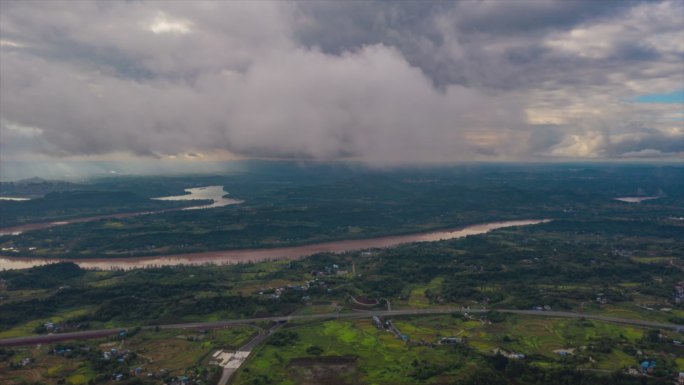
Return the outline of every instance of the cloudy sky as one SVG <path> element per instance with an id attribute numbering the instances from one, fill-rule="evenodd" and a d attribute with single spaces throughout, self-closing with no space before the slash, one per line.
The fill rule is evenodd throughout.
<path id="1" fill-rule="evenodd" d="M 0 155 L 4 161 L 45 159 L 50 160 L 157 159 L 181 162 L 243 158 L 352 160 L 381 165 L 463 161 L 684 159 L 684 1 L 501 1 L 417 2 L 404 1 L 352 2 L 315 1 L 287 2 L 18 1 L 0 2 Z"/>

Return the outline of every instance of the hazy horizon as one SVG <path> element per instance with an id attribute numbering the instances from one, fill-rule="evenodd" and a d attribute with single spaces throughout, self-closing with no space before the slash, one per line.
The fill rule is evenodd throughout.
<path id="1" fill-rule="evenodd" d="M 286 165 L 303 169 L 319 166 L 329 166 L 350 169 L 375 171 L 410 170 L 423 170 L 451 168 L 498 166 L 509 167 L 570 167 L 647 166 L 671 166 L 684 167 L 682 162 L 664 159 L 652 160 L 555 160 L 551 162 L 527 161 L 504 162 L 500 161 L 482 161 L 402 164 L 378 166 L 361 162 L 339 161 L 283 160 L 245 159 L 230 161 L 175 162 L 160 160 L 149 161 L 143 160 L 111 161 L 65 161 L 61 162 L 33 161 L 12 161 L 0 166 L 0 182 L 15 182 L 35 178 L 53 181 L 83 182 L 92 179 L 123 176 L 177 176 L 226 175 L 238 172 L 251 172 L 255 165 Z"/>

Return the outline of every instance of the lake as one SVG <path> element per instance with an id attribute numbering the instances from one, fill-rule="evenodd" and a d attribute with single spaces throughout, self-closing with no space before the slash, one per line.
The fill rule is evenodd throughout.
<path id="1" fill-rule="evenodd" d="M 30 200 L 30 198 L 16 197 L 0 197 L 0 201 L 26 201 Z"/>
<path id="2" fill-rule="evenodd" d="M 428 242 L 461 238 L 472 235 L 483 234 L 494 230 L 508 227 L 532 225 L 549 222 L 547 218 L 496 222 L 473 225 L 457 229 L 404 235 L 352 240 L 337 241 L 290 247 L 216 251 L 134 258 L 86 259 L 67 259 L 63 261 L 71 261 L 86 269 L 98 269 L 102 270 L 146 268 L 163 266 L 186 265 L 204 265 L 208 264 L 221 265 L 286 259 L 293 260 L 323 252 L 340 253 L 369 249 L 394 247 L 403 244 L 418 242 Z M 0 270 L 7 269 L 22 269 L 61 261 L 61 259 L 0 257 Z"/>
<path id="3" fill-rule="evenodd" d="M 107 219 L 121 219 L 143 215 L 157 214 L 181 210 L 189 210 L 206 209 L 242 203 L 243 201 L 224 197 L 227 193 L 222 186 L 208 186 L 206 187 L 191 188 L 184 190 L 189 193 L 185 195 L 154 198 L 151 199 L 171 201 L 186 200 L 212 200 L 212 204 L 194 206 L 182 208 L 174 208 L 149 211 L 111 214 L 88 217 L 84 217 L 59 221 L 35 223 L 31 223 L 3 228 L 0 228 L 0 236 L 5 235 L 17 235 L 23 232 L 76 223 L 81 223 L 97 221 Z M 27 200 L 23 198 L 10 198 L 13 200 Z"/>
<path id="4" fill-rule="evenodd" d="M 628 203 L 639 203 L 643 201 L 650 200 L 658 199 L 658 197 L 649 196 L 647 197 L 618 197 L 613 199 L 615 200 Z"/>
<path id="5" fill-rule="evenodd" d="M 173 201 L 192 200 L 212 200 L 213 203 L 206 205 L 195 206 L 183 208 L 183 210 L 188 210 L 205 209 L 243 203 L 245 201 L 227 198 L 224 197 L 229 193 L 225 191 L 223 186 L 206 186 L 206 187 L 190 188 L 183 190 L 189 193 L 185 195 L 151 198 L 157 200 Z"/>

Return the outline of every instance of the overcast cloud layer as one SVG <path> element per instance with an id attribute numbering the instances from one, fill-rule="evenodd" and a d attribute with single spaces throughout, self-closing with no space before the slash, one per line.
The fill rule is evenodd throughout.
<path id="1" fill-rule="evenodd" d="M 376 164 L 486 160 L 589 159 L 682 159 L 684 152 L 684 108 L 681 103 L 636 103 L 639 96 L 684 90 L 684 2 L 562 1 L 360 2 L 234 2 L 56 1 L 16 2 L 3 0 L 0 6 L 0 114 L 2 160 L 17 160 L 41 157 L 146 157 L 182 159 L 248 157 L 331 160 L 350 159 Z"/>

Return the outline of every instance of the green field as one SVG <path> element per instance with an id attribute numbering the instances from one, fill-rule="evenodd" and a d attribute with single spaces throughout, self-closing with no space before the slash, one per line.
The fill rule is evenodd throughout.
<path id="1" fill-rule="evenodd" d="M 237 326 L 233 327 L 202 331 L 192 329 L 180 330 L 140 331 L 124 341 L 113 339 L 65 342 L 59 346 L 71 348 L 74 354 L 67 356 L 53 354 L 54 345 L 43 345 L 13 348 L 15 353 L 8 361 L 0 361 L 0 384 L 17 385 L 24 384 L 29 380 L 42 384 L 51 384 L 83 385 L 93 381 L 97 383 L 109 383 L 110 371 L 127 373 L 131 368 L 142 367 L 146 379 L 147 373 L 159 373 L 164 370 L 166 378 L 183 375 L 196 375 L 208 369 L 209 377 L 219 369 L 209 364 L 211 354 L 219 349 L 231 350 L 243 345 L 255 335 L 257 328 L 252 326 Z M 135 354 L 133 358 L 120 365 L 113 361 L 102 361 L 102 352 L 109 351 L 113 348 L 129 350 Z M 24 367 L 18 363 L 25 358 L 31 358 L 32 362 Z M 154 384 L 163 384 L 163 377 L 149 383 Z"/>
<path id="2" fill-rule="evenodd" d="M 92 311 L 92 307 L 85 307 L 71 310 L 65 310 L 55 314 L 47 318 L 44 318 L 32 320 L 20 325 L 4 331 L 0 331 L 0 339 L 17 337 L 35 334 L 35 329 L 47 322 L 52 322 L 57 323 L 71 319 L 80 316 L 85 315 Z"/>
<path id="3" fill-rule="evenodd" d="M 296 343 L 285 346 L 263 345 L 237 376 L 236 384 L 268 383 L 279 384 L 307 384 L 325 380 L 321 373 L 327 370 L 344 370 L 349 378 L 334 383 L 395 384 L 415 384 L 460 378 L 468 360 L 463 357 L 469 353 L 452 346 L 424 345 L 420 343 L 435 343 L 442 337 L 456 336 L 467 337 L 466 348 L 490 356 L 494 356 L 494 349 L 525 354 L 528 358 L 525 362 L 546 367 L 561 367 L 569 360 L 576 362 L 577 367 L 595 370 L 621 370 L 638 365 L 637 358 L 623 351 L 621 347 L 640 342 L 644 332 L 638 328 L 591 321 L 510 316 L 503 322 L 491 323 L 448 316 L 429 316 L 395 319 L 395 325 L 411 339 L 407 344 L 387 331 L 378 329 L 367 319 L 355 321 L 328 321 L 317 324 L 292 325 L 286 329 L 299 335 Z M 598 351 L 594 346 L 597 341 L 611 341 L 611 351 Z M 574 352 L 568 357 L 562 357 L 553 351 L 565 348 Z M 425 375 L 421 362 L 429 362 L 431 375 L 426 378 L 420 377 Z M 320 347 L 320 355 L 311 353 L 311 346 Z"/>
<path id="4" fill-rule="evenodd" d="M 388 332 L 379 330 L 368 320 L 361 321 L 329 321 L 318 324 L 297 326 L 290 329 L 299 335 L 300 341 L 292 346 L 284 347 L 264 346 L 257 351 L 255 357 L 249 361 L 248 370 L 243 370 L 237 378 L 236 384 L 248 384 L 255 379 L 266 378 L 273 383 L 287 384 L 301 382 L 315 381 L 317 377 L 305 378 L 298 377 L 299 371 L 292 372 L 287 369 L 292 361 L 299 358 L 311 358 L 311 365 L 316 364 L 316 357 L 305 351 L 312 346 L 318 346 L 323 349 L 322 357 L 334 357 L 355 358 L 348 361 L 346 371 L 349 378 L 356 378 L 368 384 L 395 384 L 414 383 L 406 380 L 406 368 L 411 367 L 413 360 L 432 360 L 443 363 L 449 360 L 449 353 L 428 348 L 409 346 Z M 320 366 L 325 366 L 325 361 L 321 361 Z"/>
<path id="5" fill-rule="evenodd" d="M 429 285 L 422 286 L 418 286 L 411 289 L 410 295 L 406 304 L 411 307 L 429 307 L 431 304 L 430 299 L 426 296 L 426 292 L 431 291 L 437 294 L 440 290 L 445 278 L 437 277 L 427 284 Z"/>

